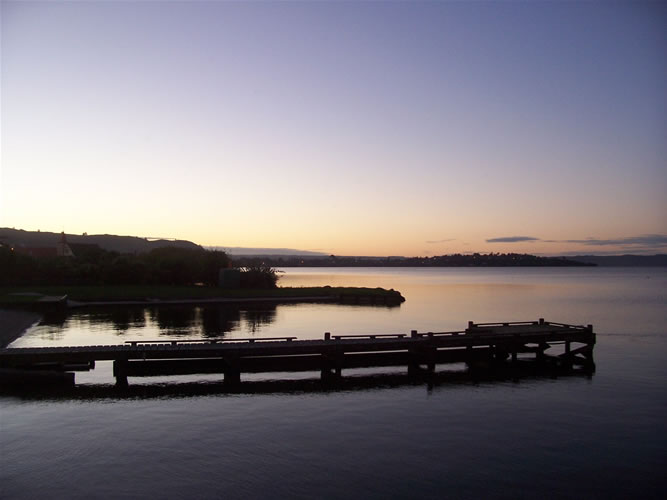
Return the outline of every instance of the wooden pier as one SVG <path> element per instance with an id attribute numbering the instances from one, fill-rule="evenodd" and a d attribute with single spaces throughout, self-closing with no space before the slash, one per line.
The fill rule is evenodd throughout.
<path id="1" fill-rule="evenodd" d="M 24 348 L 0 349 L 0 373 L 5 383 L 30 378 L 36 383 L 42 383 L 50 372 L 58 380 L 74 384 L 74 371 L 94 369 L 96 361 L 113 361 L 113 373 L 118 386 L 128 386 L 128 377 L 222 373 L 226 384 L 239 384 L 243 373 L 288 372 L 318 371 L 323 381 L 337 380 L 347 369 L 378 367 L 407 367 L 408 375 L 421 376 L 434 372 L 437 365 L 452 363 L 466 363 L 469 370 L 521 362 L 525 356 L 548 365 L 565 368 L 577 365 L 592 367 L 595 336 L 592 325 L 580 326 L 540 321 L 497 323 L 470 323 L 465 331 L 421 333 L 415 330 L 405 334 L 335 335 L 326 332 L 320 340 L 299 340 L 295 337 L 278 337 L 235 339 L 222 338 L 199 340 L 132 340 L 120 345 Z"/>

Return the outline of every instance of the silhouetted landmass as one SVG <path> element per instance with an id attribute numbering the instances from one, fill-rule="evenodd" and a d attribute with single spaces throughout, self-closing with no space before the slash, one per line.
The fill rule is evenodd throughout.
<path id="1" fill-rule="evenodd" d="M 157 301 L 195 301 L 239 299 L 310 300 L 314 297 L 324 297 L 344 303 L 394 306 L 404 301 L 400 293 L 393 290 L 362 288 L 319 287 L 315 288 L 277 288 L 278 276 L 274 268 L 258 263 L 248 264 L 235 271 L 239 278 L 233 288 L 219 288 L 220 271 L 231 266 L 230 258 L 222 251 L 169 247 L 157 248 L 143 254 L 122 254 L 106 251 L 95 245 L 86 245 L 76 249 L 76 253 L 35 257 L 0 244 L 0 305 L 34 305 L 44 299 L 57 299 L 58 305 L 66 295 L 69 300 L 87 302 L 145 301 L 153 304 Z"/>
<path id="2" fill-rule="evenodd" d="M 503 254 L 499 253 L 481 254 L 476 253 L 471 255 L 457 254 L 428 257 L 359 257 L 337 256 L 332 255 L 324 258 L 291 256 L 233 257 L 233 263 L 238 266 L 263 265 L 273 267 L 502 267 L 579 266 L 593 266 L 597 264 L 581 262 L 561 257 L 543 257 L 526 254 L 517 254 L 513 253 Z"/>
<path id="3" fill-rule="evenodd" d="M 570 259 L 575 261 L 603 266 L 624 267 L 662 267 L 667 266 L 667 254 L 658 254 L 656 255 L 622 255 L 600 256 L 591 255 L 577 256 L 570 257 Z"/>
<path id="4" fill-rule="evenodd" d="M 277 288 L 278 275 L 273 268 L 260 262 L 237 265 L 238 270 L 231 270 L 232 262 L 225 252 L 207 249 L 189 242 L 167 241 L 149 241 L 141 238 L 105 236 L 103 241 L 129 241 L 136 245 L 125 245 L 126 252 L 110 251 L 91 241 L 77 242 L 77 238 L 62 234 L 9 230 L 0 233 L 0 304 L 27 305 L 46 300 L 45 304 L 61 303 L 63 296 L 84 302 L 137 301 L 172 301 L 248 299 L 307 299 L 323 297 L 347 303 L 396 305 L 405 300 L 398 291 L 381 289 L 320 287 L 307 289 Z M 151 246 L 167 243 L 145 251 L 132 251 L 140 245 L 145 249 L 147 243 Z M 226 274 L 236 275 L 233 284 L 221 278 Z"/>
<path id="5" fill-rule="evenodd" d="M 306 287 L 245 288 L 235 289 L 206 286 L 139 285 L 0 285 L 0 306 L 14 307 L 33 306 L 40 310 L 53 311 L 53 306 L 66 305 L 59 302 L 42 302 L 42 298 L 60 298 L 67 296 L 68 304 L 75 307 L 86 305 L 117 305 L 121 303 L 128 305 L 159 305 L 163 303 L 172 305 L 197 303 L 202 305 L 216 303 L 221 304 L 238 302 L 253 303 L 259 302 L 330 301 L 347 304 L 395 306 L 405 301 L 400 292 L 392 289 L 360 287 L 334 287 L 328 286 Z"/>
<path id="6" fill-rule="evenodd" d="M 96 246 L 104 250 L 121 254 L 130 254 L 147 253 L 156 248 L 169 247 L 192 249 L 203 249 L 198 245 L 187 240 L 157 239 L 149 239 L 132 236 L 102 235 L 85 235 L 65 234 L 67 242 L 71 247 L 80 245 L 89 246 Z M 61 239 L 62 234 L 50 232 L 29 231 L 6 228 L 0 228 L 0 243 L 17 248 L 42 248 L 55 247 Z"/>
<path id="7" fill-rule="evenodd" d="M 150 241 L 137 237 L 102 236 L 86 237 L 85 243 L 70 241 L 78 239 L 64 234 L 4 230 L 0 236 L 0 285 L 204 285 L 218 287 L 220 278 L 220 270 L 231 266 L 231 261 L 224 251 L 210 250 L 186 241 Z M 236 286 L 243 288 L 275 288 L 278 278 L 274 269 L 260 265 L 241 267 Z M 126 251 L 107 250 L 113 248 L 122 248 Z M 92 241 L 100 241 L 106 248 Z"/>
<path id="8" fill-rule="evenodd" d="M 208 246 L 207 249 L 224 251 L 229 255 L 233 257 L 236 256 L 263 256 L 267 255 L 274 256 L 294 256 L 317 257 L 326 257 L 327 253 L 311 251 L 286 248 L 261 248 L 239 247 Z"/>
<path id="9" fill-rule="evenodd" d="M 230 260 L 224 252 L 208 251 L 200 247 L 193 248 L 163 247 L 139 254 L 121 254 L 117 252 L 107 251 L 95 245 L 87 245 L 77 250 L 78 254 L 37 256 L 26 254 L 6 246 L 0 246 L 0 285 L 187 285 L 198 284 L 217 286 L 220 268 L 230 267 Z"/>

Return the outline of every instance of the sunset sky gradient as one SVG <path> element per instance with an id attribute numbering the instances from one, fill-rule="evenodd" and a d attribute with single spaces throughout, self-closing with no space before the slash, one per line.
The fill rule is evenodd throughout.
<path id="1" fill-rule="evenodd" d="M 0 173 L 0 227 L 75 233 L 103 233 L 188 239 L 204 245 L 295 248 L 345 255 L 434 255 L 457 252 L 600 253 L 667 253 L 667 4 L 656 2 L 521 3 L 377 2 L 1 2 L 2 165 Z"/>

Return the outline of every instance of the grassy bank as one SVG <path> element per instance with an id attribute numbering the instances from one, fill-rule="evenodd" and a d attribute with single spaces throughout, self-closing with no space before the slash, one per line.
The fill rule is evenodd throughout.
<path id="1" fill-rule="evenodd" d="M 344 302 L 351 298 L 366 298 L 370 299 L 383 298 L 398 303 L 405 301 L 398 291 L 377 288 L 345 287 L 281 287 L 270 289 L 229 289 L 201 286 L 179 286 L 148 285 L 144 286 L 38 286 L 0 287 L 0 305 L 16 305 L 36 303 L 44 296 L 67 296 L 69 300 L 81 302 L 116 301 L 178 300 L 217 299 L 269 298 L 273 299 L 302 297 L 333 297 Z"/>

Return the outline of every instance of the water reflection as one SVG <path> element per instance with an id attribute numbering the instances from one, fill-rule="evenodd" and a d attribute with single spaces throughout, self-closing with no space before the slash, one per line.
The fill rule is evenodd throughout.
<path id="1" fill-rule="evenodd" d="M 265 327 L 276 321 L 276 308 L 274 304 L 272 307 L 268 308 L 265 307 L 261 309 L 248 309 L 243 312 L 243 317 L 248 333 L 254 335 L 259 332 Z"/>
<path id="2" fill-rule="evenodd" d="M 94 308 L 75 311 L 69 316 L 51 317 L 40 323 L 42 339 L 56 340 L 52 336 L 68 331 L 71 338 L 71 331 L 89 332 L 90 343 L 98 344 L 113 341 L 111 337 L 177 337 L 182 338 L 223 337 L 235 332 L 253 335 L 261 333 L 277 319 L 276 304 L 256 302 L 245 304 L 215 304 L 203 306 L 180 305 L 176 306 L 136 307 L 116 307 Z"/>
<path id="3" fill-rule="evenodd" d="M 179 336 L 188 336 L 192 327 L 197 325 L 198 313 L 197 308 L 181 306 L 173 306 L 171 307 L 158 307 L 150 309 L 149 313 L 152 322 L 157 324 L 160 331 L 160 335 Z"/>
<path id="4" fill-rule="evenodd" d="M 201 308 L 200 316 L 203 335 L 207 337 L 223 337 L 228 333 L 239 329 L 241 318 L 241 312 L 240 308 L 232 306 L 220 306 L 218 307 L 207 307 Z"/>
<path id="5" fill-rule="evenodd" d="M 99 324 L 107 324 L 113 328 L 120 336 L 131 328 L 143 328 L 146 324 L 146 317 L 145 312 L 142 308 L 132 307 L 112 307 L 114 308 L 100 309 L 96 311 L 95 322 Z"/>
<path id="6" fill-rule="evenodd" d="M 48 311 L 44 312 L 38 326 L 33 328 L 36 332 L 36 337 L 42 341 L 57 343 L 61 341 L 66 337 L 67 333 L 68 316 L 65 311 L 57 310 L 59 311 Z M 17 339 L 20 343 L 21 338 Z"/>
<path id="7" fill-rule="evenodd" d="M 57 311 L 48 311 L 43 313 L 42 319 L 39 324 L 41 325 L 52 327 L 55 329 L 62 329 L 66 323 L 68 315 L 66 311 L 59 310 Z"/>
<path id="8" fill-rule="evenodd" d="M 37 388 L 2 386 L 0 394 L 9 395 L 28 400 L 84 400 L 107 399 L 143 399 L 227 395 L 331 393 L 384 390 L 407 387 L 422 387 L 429 393 L 459 386 L 481 386 L 492 387 L 497 384 L 501 388 L 511 384 L 552 382 L 561 379 L 592 379 L 595 370 L 591 367 L 556 368 L 532 361 L 522 361 L 517 365 L 503 368 L 467 370 L 444 370 L 418 376 L 410 376 L 403 372 L 389 372 L 365 374 L 360 370 L 350 370 L 351 374 L 335 380 L 323 381 L 318 378 L 267 380 L 245 380 L 239 384 L 230 385 L 220 381 L 201 380 L 197 381 L 138 384 L 135 379 L 127 388 L 109 384 L 85 384 L 72 387 L 44 386 Z"/>
<path id="9" fill-rule="evenodd" d="M 197 308 L 198 316 L 194 324 L 201 326 L 201 333 L 203 337 L 222 337 L 231 332 L 244 330 L 249 334 L 254 335 L 262 331 L 264 327 L 271 325 L 276 319 L 276 303 L 250 303 L 242 307 L 235 305 L 222 305 L 211 307 L 203 307 Z"/>

